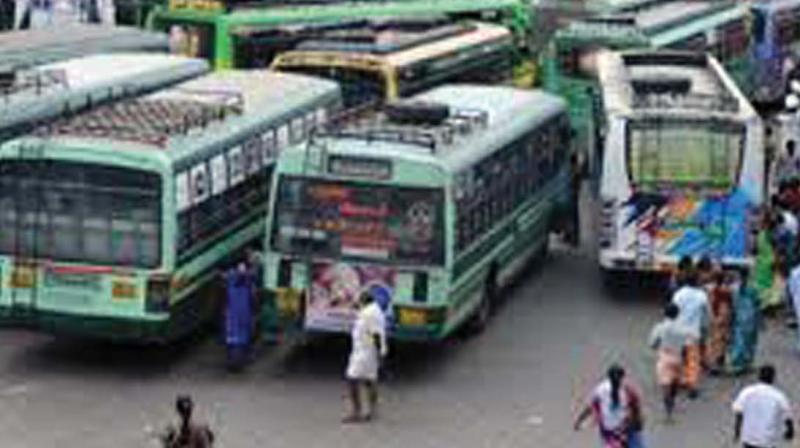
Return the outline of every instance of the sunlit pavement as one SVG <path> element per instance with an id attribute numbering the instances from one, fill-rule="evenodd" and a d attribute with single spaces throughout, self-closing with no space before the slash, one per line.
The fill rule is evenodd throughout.
<path id="1" fill-rule="evenodd" d="M 93 344 L 18 331 L 0 332 L 0 445 L 4 447 L 110 447 L 137 448 L 149 445 L 148 433 L 161 428 L 170 417 L 175 393 L 193 393 L 200 417 L 212 423 L 222 447 L 596 447 L 596 434 L 590 427 L 577 434 L 570 427 L 575 408 L 611 360 L 621 360 L 645 391 L 647 410 L 647 436 L 650 447 L 722 447 L 730 440 L 729 400 L 743 381 L 724 378 L 705 381 L 702 398 L 693 403 L 681 402 L 676 425 L 663 425 L 652 370 L 652 356 L 645 344 L 650 326 L 659 318 L 661 299 L 656 288 L 634 288 L 623 292 L 602 289 L 589 244 L 579 252 L 555 247 L 545 262 L 532 266 L 510 291 L 485 334 L 475 337 L 458 337 L 437 346 L 396 346 L 378 420 L 371 425 L 343 426 L 338 422 L 344 410 L 341 377 L 347 354 L 345 341 L 316 340 L 296 349 L 265 347 L 256 363 L 242 375 L 231 375 L 222 370 L 223 351 L 210 336 L 169 349 L 144 349 Z M 794 334 L 779 325 L 772 325 L 763 338 L 759 357 L 779 364 L 780 380 L 791 397 L 798 398 L 798 359 L 793 352 Z"/>

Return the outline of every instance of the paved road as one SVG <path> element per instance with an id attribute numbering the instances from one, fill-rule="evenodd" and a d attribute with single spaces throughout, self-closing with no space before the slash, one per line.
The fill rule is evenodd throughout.
<path id="1" fill-rule="evenodd" d="M 596 447 L 595 434 L 589 430 L 576 434 L 569 427 L 576 405 L 611 359 L 622 359 L 645 389 L 650 418 L 648 439 L 654 447 L 725 447 L 729 422 L 726 402 L 739 385 L 730 379 L 708 382 L 702 399 L 688 406 L 682 404 L 678 425 L 664 426 L 660 421 L 652 378 L 651 357 L 642 343 L 660 307 L 656 292 L 643 288 L 615 294 L 602 289 L 590 253 L 554 250 L 547 261 L 527 271 L 517 286 L 507 292 L 508 301 L 498 311 L 489 329 L 479 337 L 454 339 L 436 347 L 405 346 L 397 349 L 391 379 L 386 383 L 381 418 L 371 426 L 343 427 L 338 422 L 344 408 L 340 378 L 346 356 L 346 345 L 333 340 L 315 341 L 303 349 L 267 351 L 249 371 L 236 377 L 222 371 L 222 352 L 212 339 L 200 339 L 169 350 L 147 350 L 104 346 L 15 331 L 0 332 L 0 441 L 3 447 L 49 448 L 53 447 L 126 448 L 149 446 L 146 430 L 161 425 L 169 416 L 173 396 L 180 391 L 194 394 L 199 404 L 200 415 L 213 423 L 223 447 L 476 447 Z M 764 356 L 780 361 L 783 381 L 798 385 L 800 380 L 787 377 L 796 366 L 785 329 L 769 333 Z"/>

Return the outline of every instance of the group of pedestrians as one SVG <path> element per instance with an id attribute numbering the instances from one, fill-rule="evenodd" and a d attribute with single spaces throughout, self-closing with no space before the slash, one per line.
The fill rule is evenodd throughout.
<path id="1" fill-rule="evenodd" d="M 703 374 L 718 375 L 722 374 L 739 375 L 753 371 L 761 316 L 761 302 L 758 289 L 752 284 L 747 269 L 726 271 L 705 257 L 695 263 L 687 257 L 681 259 L 671 281 L 671 294 L 664 310 L 664 318 L 653 327 L 648 343 L 656 352 L 655 375 L 662 397 L 667 422 L 672 423 L 677 398 L 682 390 L 691 400 L 699 396 Z M 735 416 L 733 432 L 735 442 L 746 448 L 775 448 L 782 438 L 790 439 L 794 435 L 789 402 L 785 395 L 775 387 L 776 373 L 773 366 L 765 365 L 759 369 L 757 382 L 741 391 L 731 406 Z M 619 365 L 613 365 L 602 382 L 595 388 L 574 424 L 577 430 L 590 415 L 594 416 L 604 448 L 636 448 L 644 446 L 642 433 L 644 425 L 640 392 L 626 378 L 624 369 Z M 797 283 L 800 293 L 800 268 Z"/>

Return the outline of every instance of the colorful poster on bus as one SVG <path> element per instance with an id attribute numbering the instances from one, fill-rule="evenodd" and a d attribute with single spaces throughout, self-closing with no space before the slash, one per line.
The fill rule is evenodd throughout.
<path id="1" fill-rule="evenodd" d="M 396 269 L 390 267 L 364 264 L 340 263 L 316 263 L 312 265 L 312 284 L 306 308 L 305 327 L 310 330 L 340 332 L 349 330 L 357 315 L 359 298 L 361 294 L 376 286 L 384 288 L 392 293 L 395 288 Z"/>

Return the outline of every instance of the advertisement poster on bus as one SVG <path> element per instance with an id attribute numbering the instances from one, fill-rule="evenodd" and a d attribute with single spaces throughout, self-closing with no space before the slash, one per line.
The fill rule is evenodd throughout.
<path id="1" fill-rule="evenodd" d="M 396 269 L 390 267 L 361 264 L 356 265 L 345 263 L 314 263 L 312 267 L 312 284 L 306 308 L 305 327 L 311 330 L 340 332 L 349 331 L 357 315 L 359 296 L 374 287 L 381 287 L 393 293 L 395 287 Z"/>

